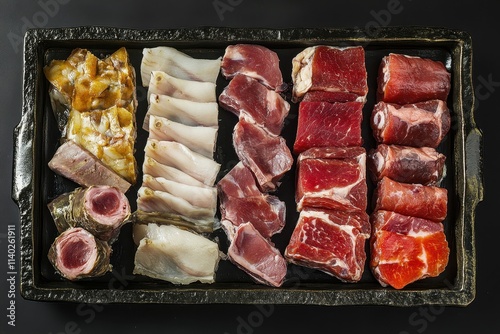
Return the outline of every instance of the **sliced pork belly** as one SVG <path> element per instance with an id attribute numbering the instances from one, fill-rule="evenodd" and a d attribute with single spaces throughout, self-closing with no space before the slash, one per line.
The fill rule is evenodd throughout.
<path id="1" fill-rule="evenodd" d="M 385 286 L 389 285 L 396 289 L 401 289 L 413 282 L 428 277 L 436 277 L 444 271 L 448 263 L 449 257 L 449 248 L 443 229 L 443 224 L 424 219 L 403 215 L 389 211 L 376 211 L 370 216 L 374 231 L 370 242 L 371 250 L 370 266 L 374 275 L 381 285 Z"/>
<path id="2" fill-rule="evenodd" d="M 252 277 L 257 282 L 275 287 L 279 287 L 283 284 L 287 271 L 287 263 L 277 248 L 276 248 L 256 230 L 254 226 L 250 223 L 246 223 L 236 226 L 222 222 L 230 241 L 230 245 L 228 249 L 228 256 L 231 262 L 232 262 Z"/>
<path id="3" fill-rule="evenodd" d="M 219 97 L 219 104 L 225 109 L 232 112 L 237 116 L 264 128 L 274 135 L 279 135 L 283 127 L 284 120 L 288 114 L 290 107 L 289 103 L 284 100 L 281 95 L 274 91 L 267 88 L 256 80 L 245 75 L 238 74 L 228 84 Z"/>
<path id="4" fill-rule="evenodd" d="M 367 74 L 365 66 L 365 53 L 363 47 L 348 47 L 344 48 L 320 45 L 306 48 L 292 59 L 293 101 L 296 102 L 300 101 L 306 93 L 311 94 L 308 98 L 309 101 L 317 101 L 340 102 L 354 101 L 365 102 L 368 90 L 367 81 Z"/>
<path id="5" fill-rule="evenodd" d="M 310 102 L 302 101 L 299 106 L 297 133 L 293 148 L 294 153 L 298 154 L 310 148 L 317 147 L 359 146 L 361 146 L 363 141 L 361 135 L 361 124 L 363 116 L 362 111 L 363 103 L 359 102 L 336 103 L 320 102 Z"/>
<path id="6" fill-rule="evenodd" d="M 215 93 L 216 87 L 215 83 L 187 80 L 176 78 L 162 71 L 152 71 L 148 92 L 148 99 L 151 94 L 166 95 L 176 98 L 199 102 L 216 102 L 216 95 Z"/>
<path id="7" fill-rule="evenodd" d="M 149 121 L 149 138 L 161 141 L 174 141 L 184 145 L 193 151 L 209 158 L 213 158 L 217 136 L 217 128 L 202 126 L 190 126 L 180 123 L 172 121 L 167 118 L 151 115 Z"/>
<path id="8" fill-rule="evenodd" d="M 374 193 L 374 211 L 381 210 L 393 211 L 405 215 L 427 219 L 437 222 L 441 222 L 446 218 L 448 197 L 447 196 L 447 189 L 438 187 L 426 186 L 419 184 L 409 184 L 396 182 L 384 176 L 378 183 Z"/>
<path id="9" fill-rule="evenodd" d="M 254 173 L 259 187 L 263 191 L 272 191 L 276 190 L 279 181 L 287 171 L 291 169 L 293 162 L 293 158 L 284 138 L 277 136 L 273 136 L 263 129 L 241 118 L 234 128 L 233 137 L 233 142 L 235 149 L 240 161 Z"/>
<path id="10" fill-rule="evenodd" d="M 147 87 L 150 82 L 151 72 L 156 70 L 165 72 L 174 77 L 187 80 L 210 82 L 215 83 L 220 70 L 221 58 L 213 59 L 204 59 L 194 58 L 183 52 L 171 47 L 160 46 L 153 48 L 144 48 L 141 64 L 141 77 L 143 86 Z"/>
<path id="11" fill-rule="evenodd" d="M 89 187 L 95 185 L 106 185 L 116 187 L 124 193 L 130 188 L 131 184 L 97 158 L 90 152 L 73 141 L 68 139 L 58 148 L 48 164 L 49 168 L 57 174 L 61 175 L 85 187 Z"/>
<path id="12" fill-rule="evenodd" d="M 371 117 L 371 125 L 375 139 L 380 143 L 401 145 L 417 147 L 430 147 L 435 148 L 439 145 L 450 129 L 451 119 L 449 110 L 444 102 L 440 100 L 432 100 L 418 103 L 405 105 L 399 105 L 390 103 L 380 102 L 375 105 Z"/>
<path id="13" fill-rule="evenodd" d="M 291 263 L 323 271 L 345 282 L 358 282 L 362 276 L 366 259 L 365 244 L 370 235 L 370 226 L 368 215 L 364 212 L 356 213 L 313 208 L 304 208 L 300 213 L 298 221 L 285 252 L 285 258 Z"/>
<path id="14" fill-rule="evenodd" d="M 217 102 L 199 102 L 181 99 L 166 95 L 151 94 L 149 98 L 149 106 L 144 120 L 143 127 L 147 132 L 149 129 L 149 119 L 150 115 L 160 116 L 188 126 L 197 126 L 218 127 L 218 106 Z"/>
<path id="15" fill-rule="evenodd" d="M 417 183 L 430 186 L 437 186 L 444 176 L 445 156 L 434 149 L 429 147 L 417 148 L 407 146 L 379 144 L 376 149 L 371 149 L 368 154 L 367 164 L 367 168 L 373 181 L 378 183 L 384 176 L 399 182 L 408 183 Z"/>
<path id="16" fill-rule="evenodd" d="M 282 230 L 285 224 L 286 207 L 284 202 L 275 196 L 262 193 L 257 186 L 252 172 L 240 162 L 236 166 L 219 181 L 217 185 L 220 201 L 221 220 L 226 221 L 236 226 L 249 222 L 256 228 L 263 237 L 268 238 Z"/>
<path id="17" fill-rule="evenodd" d="M 366 161 L 366 153 L 364 148 L 360 147 L 337 148 L 333 147 L 327 148 L 312 148 L 300 154 L 298 158 L 298 166 L 296 192 L 297 211 L 301 211 L 305 207 L 319 207 L 350 212 L 366 210 L 367 204 L 367 194 L 366 171 L 365 163 Z"/>
<path id="18" fill-rule="evenodd" d="M 382 101 L 399 104 L 406 104 L 419 102 L 436 99 L 446 101 L 451 87 L 451 75 L 447 70 L 442 62 L 436 61 L 429 59 L 399 54 L 392 53 L 383 58 L 380 65 L 378 76 L 378 89 L 377 91 L 378 101 Z"/>
<path id="19" fill-rule="evenodd" d="M 245 44 L 227 45 L 222 61 L 221 68 L 221 73 L 225 78 L 230 79 L 239 74 L 245 75 L 256 79 L 268 88 L 278 91 L 282 90 L 283 80 L 281 71 L 279 65 L 279 58 L 277 53 L 261 45 Z"/>

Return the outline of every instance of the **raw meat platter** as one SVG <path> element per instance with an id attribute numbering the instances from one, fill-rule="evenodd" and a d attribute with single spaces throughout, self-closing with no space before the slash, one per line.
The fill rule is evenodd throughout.
<path id="1" fill-rule="evenodd" d="M 15 130 L 13 198 L 20 208 L 21 251 L 21 293 L 25 299 L 44 301 L 67 301 L 93 303 L 160 303 L 183 304 L 210 303 L 348 305 L 381 305 L 404 306 L 431 304 L 467 306 L 475 298 L 475 207 L 482 200 L 481 155 L 481 133 L 474 121 L 474 100 L 471 76 L 472 66 L 472 44 L 470 36 L 465 32 L 441 28 L 409 27 L 382 28 L 373 34 L 357 29 L 242 29 L 205 27 L 189 29 L 147 30 L 95 27 L 76 27 L 72 28 L 28 30 L 25 37 L 24 72 L 24 94 L 22 118 Z M 53 60 L 66 59 L 75 48 L 85 48 L 101 59 L 124 47 L 137 76 L 137 134 L 134 153 L 138 168 L 137 180 L 141 178 L 148 132 L 141 127 L 148 109 L 148 88 L 141 85 L 140 72 L 143 49 L 164 46 L 174 48 L 194 58 L 213 59 L 224 56 L 226 47 L 238 44 L 251 44 L 263 46 L 277 54 L 284 83 L 281 95 L 291 104 L 280 133 L 286 144 L 293 151 L 298 125 L 299 103 L 292 102 L 292 58 L 310 46 L 323 45 L 343 48 L 361 46 L 364 50 L 368 89 L 362 110 L 361 134 L 363 147 L 367 152 L 377 146 L 370 124 L 370 115 L 377 101 L 377 75 L 382 58 L 390 54 L 402 54 L 442 62 L 451 76 L 451 87 L 446 102 L 451 113 L 450 130 L 435 150 L 445 155 L 445 176 L 440 186 L 448 192 L 447 214 L 442 224 L 449 249 L 448 265 L 436 276 L 418 280 L 398 289 L 381 285 L 371 271 L 367 260 L 361 276 L 354 282 L 346 282 L 322 271 L 292 263 L 287 264 L 284 280 L 275 286 L 260 284 L 226 258 L 219 260 L 213 282 L 178 284 L 134 273 L 134 258 L 137 246 L 133 239 L 132 224 L 124 224 L 113 246 L 110 261 L 112 269 L 102 275 L 74 280 L 65 279 L 55 270 L 48 255 L 52 244 L 58 233 L 47 204 L 60 194 L 72 191 L 76 187 L 73 182 L 53 172 L 48 165 L 60 144 L 61 136 L 49 95 L 49 84 L 42 69 Z M 293 164 L 284 175 L 273 195 L 286 204 L 285 226 L 272 237 L 272 244 L 283 255 L 299 218 L 295 196 L 296 190 L 297 157 L 295 154 Z M 233 145 L 233 131 L 239 119 L 219 105 L 217 139 L 213 157 L 221 165 L 215 181 L 220 180 L 237 165 L 240 159 Z M 210 238 L 216 241 L 222 254 L 228 254 L 229 241 L 224 229 L 220 228 L 210 233 Z M 137 209 L 137 195 L 142 183 L 137 182 L 126 192 L 132 211 Z M 367 214 L 372 213 L 375 184 L 367 178 Z M 217 98 L 230 81 L 219 73 L 215 83 Z M 217 205 L 216 219 L 220 219 L 222 213 Z M 366 254 L 370 254 L 370 245 L 366 243 Z"/>

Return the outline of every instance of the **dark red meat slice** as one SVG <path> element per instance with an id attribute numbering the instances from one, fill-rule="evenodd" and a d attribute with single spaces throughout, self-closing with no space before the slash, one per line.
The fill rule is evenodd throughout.
<path id="1" fill-rule="evenodd" d="M 439 145 L 450 129 L 451 120 L 449 110 L 444 102 L 439 100 L 433 100 L 419 103 L 406 105 L 399 105 L 390 103 L 380 102 L 375 105 L 371 117 L 371 125 L 375 139 L 380 143 L 401 145 L 417 147 L 430 147 L 435 148 Z"/>
<path id="2" fill-rule="evenodd" d="M 287 171 L 291 169 L 293 162 L 293 158 L 284 138 L 277 136 L 270 135 L 267 131 L 241 118 L 234 128 L 233 137 L 233 142 L 235 149 L 240 161 L 254 173 L 258 185 L 262 192 L 273 191 L 277 188 L 279 181 Z"/>
<path id="3" fill-rule="evenodd" d="M 305 206 L 318 207 L 347 211 L 366 211 L 367 200 L 366 167 L 365 168 L 366 156 L 364 148 L 360 147 L 338 148 L 329 147 L 331 148 L 314 148 L 304 152 L 298 157 L 298 165 L 296 194 L 297 210 L 300 211 Z"/>
<path id="4" fill-rule="evenodd" d="M 368 154 L 367 167 L 373 181 L 378 182 L 383 176 L 399 182 L 408 183 L 417 183 L 425 185 L 436 186 L 441 180 L 443 176 L 444 165 L 446 157 L 432 148 L 427 147 L 417 148 L 406 146 L 379 144 L 376 149 L 371 149 Z"/>
<path id="5" fill-rule="evenodd" d="M 451 88 L 451 75 L 447 70 L 442 62 L 436 61 L 429 59 L 417 57 L 412 57 L 400 54 L 390 54 L 383 58 L 379 68 L 378 79 L 378 101 L 382 101 L 400 104 L 406 104 L 419 102 L 436 99 L 446 101 Z"/>
<path id="6" fill-rule="evenodd" d="M 290 106 L 278 93 L 265 87 L 256 80 L 245 75 L 236 75 L 228 84 L 219 97 L 219 104 L 225 109 L 232 112 L 236 115 L 264 128 L 274 135 L 279 135 L 283 127 L 284 120 L 288 113 Z"/>
<path id="7" fill-rule="evenodd" d="M 283 88 L 283 80 L 279 64 L 279 58 L 277 53 L 261 45 L 245 44 L 228 45 L 222 60 L 221 68 L 221 72 L 225 78 L 230 79 L 238 74 L 242 74 L 256 79 L 269 88 L 280 92 Z"/>
<path id="8" fill-rule="evenodd" d="M 405 215 L 427 219 L 437 222 L 441 222 L 446 218 L 447 212 L 447 189 L 438 187 L 426 186 L 419 184 L 409 184 L 396 182 L 384 176 L 377 185 L 374 194 L 374 211 L 381 210 L 393 211 Z"/>
<path id="9" fill-rule="evenodd" d="M 370 235 L 370 225 L 367 214 L 363 212 L 357 213 L 351 213 L 322 209 L 304 208 L 300 213 L 298 221 L 285 252 L 285 258 L 290 262 L 300 265 L 321 270 L 345 282 L 358 282 L 362 276 L 366 259 L 365 244 Z"/>
<path id="10" fill-rule="evenodd" d="M 373 227 L 373 232 L 370 244 L 371 252 L 370 267 L 377 280 L 384 286 L 389 285 L 397 289 L 401 289 L 411 283 L 424 278 L 438 276 L 446 268 L 449 258 L 449 249 L 443 229 L 443 225 L 429 220 L 403 215 L 388 211 L 376 211 L 370 216 Z"/>
<path id="11" fill-rule="evenodd" d="M 311 102 L 301 101 L 299 108 L 297 133 L 294 145 L 294 153 L 300 153 L 312 147 L 362 146 L 361 128 L 363 103 L 359 102 L 336 103 L 320 102 Z"/>

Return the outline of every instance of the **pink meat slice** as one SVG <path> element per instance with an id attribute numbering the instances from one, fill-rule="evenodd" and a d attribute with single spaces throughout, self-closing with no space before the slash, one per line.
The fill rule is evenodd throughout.
<path id="1" fill-rule="evenodd" d="M 227 45 L 222 61 L 221 68 L 221 73 L 225 78 L 230 79 L 238 74 L 242 74 L 256 79 L 264 85 L 272 90 L 281 91 L 283 88 L 283 80 L 281 71 L 279 65 L 279 58 L 277 53 L 262 45 L 246 44 Z"/>
<path id="2" fill-rule="evenodd" d="M 373 213 L 370 218 L 373 226 L 373 232 L 370 242 L 371 254 L 370 267 L 376 279 L 384 286 L 389 285 L 396 289 L 401 289 L 413 282 L 428 277 L 436 277 L 444 271 L 449 261 L 449 248 L 444 231 L 443 224 L 420 218 L 403 215 L 389 211 L 381 210 Z"/>
<path id="3" fill-rule="evenodd" d="M 446 101 L 450 91 L 451 85 L 451 75 L 442 62 L 436 61 L 431 59 L 391 53 L 383 58 L 379 67 L 377 96 L 379 101 L 401 104 L 406 104 L 419 102 L 436 99 Z"/>
<path id="4" fill-rule="evenodd" d="M 366 161 L 366 153 L 363 147 L 330 147 L 326 148 L 312 148 L 300 154 L 298 158 L 298 167 L 296 193 L 297 210 L 299 211 L 306 207 L 316 207 L 353 212 L 356 211 L 365 211 L 367 206 L 367 194 L 366 171 L 365 163 Z"/>
<path id="5" fill-rule="evenodd" d="M 233 137 L 233 144 L 240 161 L 253 172 L 259 187 L 263 192 L 272 191 L 276 190 L 279 182 L 286 172 L 290 170 L 293 164 L 293 158 L 284 138 L 280 136 L 273 136 L 263 129 L 241 118 L 234 128 Z"/>
<path id="6" fill-rule="evenodd" d="M 232 112 L 239 117 L 262 127 L 274 135 L 279 135 L 282 130 L 284 120 L 288 114 L 290 107 L 289 103 L 285 101 L 281 95 L 274 91 L 267 88 L 256 80 L 245 75 L 238 74 L 232 79 L 219 96 L 219 104 L 225 109 Z"/>
<path id="7" fill-rule="evenodd" d="M 217 185 L 220 201 L 221 220 L 230 222 L 232 225 L 237 226 L 250 222 L 261 235 L 268 238 L 282 230 L 285 224 L 286 207 L 284 202 L 275 196 L 262 193 L 257 186 L 252 172 L 240 162 L 236 166 L 219 181 Z"/>
<path id="8" fill-rule="evenodd" d="M 325 209 L 305 208 L 300 213 L 298 221 L 285 252 L 285 258 L 291 263 L 323 271 L 345 282 L 358 282 L 362 276 L 366 259 L 365 244 L 370 235 L 370 225 L 368 216 L 365 212 L 353 213 Z"/>
<path id="9" fill-rule="evenodd" d="M 236 227 L 230 224 L 225 225 L 223 222 L 223 227 L 225 228 L 230 240 L 230 245 L 228 249 L 228 255 L 230 260 L 253 278 L 257 282 L 275 287 L 279 287 L 283 284 L 287 271 L 287 265 L 286 261 L 277 248 L 276 248 L 256 230 L 254 226 L 250 223 L 245 223 Z"/>
<path id="10" fill-rule="evenodd" d="M 375 105 L 371 116 L 371 125 L 375 139 L 380 143 L 391 144 L 396 144 L 417 147 L 430 147 L 435 148 L 439 145 L 450 129 L 451 121 L 450 111 L 447 107 L 445 102 L 440 100 L 431 100 L 413 104 L 401 105 L 390 103 L 380 102 Z"/>
<path id="11" fill-rule="evenodd" d="M 362 111 L 363 107 L 363 103 L 359 102 L 334 103 L 324 102 L 310 102 L 302 101 L 299 106 L 297 132 L 293 150 L 297 154 L 314 147 L 361 146 L 363 142 L 361 134 L 361 125 L 363 116 Z"/>

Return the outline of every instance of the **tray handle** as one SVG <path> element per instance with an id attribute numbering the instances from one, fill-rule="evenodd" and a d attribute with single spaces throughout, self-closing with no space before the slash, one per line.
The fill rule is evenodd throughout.
<path id="1" fill-rule="evenodd" d="M 481 131 L 477 128 L 473 128 L 466 136 L 465 149 L 465 167 L 466 185 L 468 192 L 472 197 L 472 203 L 474 207 L 483 200 L 484 193 L 484 189 L 482 173 L 482 144 L 483 144 Z"/>
<path id="2" fill-rule="evenodd" d="M 33 150 L 32 152 L 34 133 L 34 123 L 30 113 L 24 113 L 21 120 L 14 130 L 14 147 L 13 170 L 12 193 L 12 198 L 22 211 L 23 207 L 27 209 L 23 204 L 24 200 L 32 201 L 26 193 L 26 192 L 30 192 L 33 182 L 32 178 L 33 162 Z"/>

